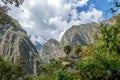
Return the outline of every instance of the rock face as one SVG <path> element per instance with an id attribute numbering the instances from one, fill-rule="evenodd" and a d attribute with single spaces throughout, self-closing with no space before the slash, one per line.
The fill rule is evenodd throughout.
<path id="1" fill-rule="evenodd" d="M 26 63 L 24 67 L 24 70 L 26 74 L 37 74 L 37 66 L 39 65 L 40 61 L 40 59 L 38 55 L 37 50 L 36 50 L 34 45 L 32 43 L 28 37 L 26 33 L 22 28 L 18 22 L 7 15 L 4 16 L 8 17 L 11 21 L 11 22 L 15 24 L 13 25 L 10 23 L 5 24 L 3 25 L 0 21 L 0 28 L 3 28 L 0 31 L 0 54 L 3 58 L 10 59 L 10 61 L 15 62 L 18 57 L 22 56 Z"/>
<path id="2" fill-rule="evenodd" d="M 99 24 L 95 23 L 91 23 L 87 24 L 82 24 L 78 26 L 73 25 L 75 26 L 73 26 L 65 32 L 61 40 L 59 48 L 60 49 L 60 53 L 63 54 L 63 47 L 66 45 L 72 45 L 70 46 L 80 45 L 85 46 L 89 44 L 94 42 L 94 33 L 97 32 Z"/>
<path id="3" fill-rule="evenodd" d="M 82 24 L 79 26 L 74 26 L 76 25 L 73 26 L 65 32 L 61 40 L 60 46 L 69 45 L 67 44 L 72 45 L 73 45 L 73 46 L 77 44 L 80 45 L 84 45 L 82 46 L 87 45 L 90 43 L 94 42 L 94 37 L 93 36 L 95 31 L 97 31 L 98 25 L 97 23 L 92 23 L 90 24 Z"/>
<path id="4" fill-rule="evenodd" d="M 47 63 L 49 63 L 49 59 L 50 60 L 57 57 L 58 50 L 59 42 L 57 40 L 51 39 L 47 41 L 42 47 L 39 54 L 44 62 Z"/>
<path id="5" fill-rule="evenodd" d="M 63 51 L 64 46 L 67 45 L 75 46 L 76 45 L 80 45 L 85 46 L 89 44 L 94 42 L 94 36 L 93 36 L 95 31 L 97 31 L 99 24 L 95 23 L 90 23 L 92 24 L 82 24 L 78 26 L 73 25 L 75 26 L 73 26 L 65 32 L 60 42 L 61 43 L 56 42 L 56 40 L 48 40 L 48 42 L 44 44 L 40 52 L 40 55 L 43 59 L 43 61 L 47 60 L 47 61 L 53 58 L 55 58 L 64 57 L 65 55 Z"/>

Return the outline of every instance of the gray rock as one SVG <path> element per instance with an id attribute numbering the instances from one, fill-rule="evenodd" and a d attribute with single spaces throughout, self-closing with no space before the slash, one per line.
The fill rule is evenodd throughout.
<path id="1" fill-rule="evenodd" d="M 59 54 L 58 52 L 59 56 L 63 57 L 64 51 L 63 53 L 64 46 L 69 45 L 71 45 L 73 47 L 76 45 L 86 46 L 89 45 L 89 44 L 94 42 L 94 32 L 98 31 L 99 24 L 93 22 L 93 23 L 86 24 L 82 24 L 78 26 L 74 25 L 69 29 L 65 32 L 61 40 L 59 48 Z"/>
<path id="2" fill-rule="evenodd" d="M 22 56 L 26 63 L 24 67 L 24 72 L 27 74 L 37 74 L 38 68 L 38 66 L 41 60 L 34 45 L 32 43 L 28 37 L 27 33 L 24 31 L 18 22 L 10 17 L 11 16 L 5 15 L 7 17 L 14 23 L 14 27 L 13 25 L 8 23 L 3 25 L 0 22 L 0 26 L 4 27 L 3 28 L 0 32 L 0 56 L 1 56 L 6 59 L 8 59 L 13 62 L 16 62 L 16 59 L 21 56 Z"/>
<path id="3" fill-rule="evenodd" d="M 54 58 L 56 58 L 58 51 L 59 42 L 57 40 L 51 39 L 47 41 L 42 47 L 39 54 L 42 59 L 45 63 L 49 63 L 50 60 Z"/>
<path id="4" fill-rule="evenodd" d="M 56 59 L 60 57 L 65 57 L 65 55 L 63 51 L 64 46 L 69 45 L 73 46 L 78 45 L 86 46 L 87 45 L 94 42 L 94 35 L 93 37 L 94 32 L 98 30 L 98 28 L 99 24 L 95 23 L 90 23 L 92 24 L 82 24 L 78 26 L 75 25 L 73 26 L 65 32 L 60 42 L 60 43 L 57 41 L 52 39 L 45 43 L 42 48 L 40 52 L 40 56 L 42 57 L 43 61 L 48 62 L 50 61 L 48 60 L 54 59 L 52 58 Z"/>

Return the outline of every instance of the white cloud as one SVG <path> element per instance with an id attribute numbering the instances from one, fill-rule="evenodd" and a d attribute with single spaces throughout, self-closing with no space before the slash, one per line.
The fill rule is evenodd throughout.
<path id="1" fill-rule="evenodd" d="M 77 0 L 75 4 L 73 5 L 77 7 L 79 6 L 82 7 L 82 6 L 87 5 L 88 0 Z"/>
<path id="2" fill-rule="evenodd" d="M 60 0 L 46 0 L 49 2 L 47 3 L 53 6 L 55 6 L 59 8 L 60 6 Z"/>
<path id="3" fill-rule="evenodd" d="M 102 12 L 94 8 L 94 6 L 90 8 L 87 12 L 83 11 L 79 13 L 77 12 L 76 7 L 78 7 L 87 6 L 88 0 L 36 0 L 32 1 L 34 0 L 27 1 L 29 0 L 25 0 L 24 4 L 22 5 L 20 9 L 18 9 L 14 8 L 9 14 L 18 20 L 23 27 L 28 33 L 29 36 L 31 36 L 31 40 L 35 43 L 35 41 L 39 41 L 40 43 L 44 43 L 44 41 L 49 39 L 52 38 L 59 40 L 60 40 L 62 35 L 63 35 L 65 31 L 73 25 L 75 24 L 78 25 L 82 23 L 86 23 L 90 21 L 89 20 L 93 21 L 98 22 L 97 20 L 102 14 Z M 68 15 L 70 14 L 71 16 Z"/>
<path id="4" fill-rule="evenodd" d="M 99 18 L 101 18 L 103 14 L 102 12 L 97 10 L 94 8 L 92 8 L 92 9 L 86 12 L 84 11 L 81 12 L 80 15 L 79 15 L 83 23 L 92 22 L 99 22 Z"/>

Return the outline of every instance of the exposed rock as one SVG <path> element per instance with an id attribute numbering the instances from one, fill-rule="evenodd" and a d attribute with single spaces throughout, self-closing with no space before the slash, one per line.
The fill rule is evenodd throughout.
<path id="1" fill-rule="evenodd" d="M 49 63 L 50 60 L 54 58 L 57 58 L 58 54 L 57 56 L 59 43 L 57 40 L 51 39 L 47 41 L 42 47 L 39 54 L 42 59 L 45 63 Z"/>
<path id="2" fill-rule="evenodd" d="M 74 26 L 76 25 L 73 26 L 65 32 L 61 40 L 61 42 L 60 46 L 66 45 L 70 44 L 68 45 L 77 45 L 75 44 L 84 45 L 88 45 L 90 43 L 94 42 L 94 40 L 93 35 L 96 30 L 97 30 L 98 26 L 98 24 L 96 23 L 93 23 L 89 24 L 82 24 L 79 26 Z"/>
<path id="3" fill-rule="evenodd" d="M 98 31 L 98 28 L 99 24 L 93 22 L 93 23 L 86 24 L 82 24 L 78 26 L 75 25 L 73 26 L 65 32 L 61 40 L 59 48 L 59 56 L 63 56 L 63 53 L 64 55 L 63 49 L 65 45 L 69 45 L 73 46 L 78 45 L 85 46 L 89 44 L 94 42 L 94 32 Z"/>
<path id="4" fill-rule="evenodd" d="M 57 40 L 53 40 L 53 43 L 52 40 L 49 40 L 48 42 L 44 44 L 41 51 L 40 52 L 40 56 L 44 59 L 42 60 L 46 62 L 47 61 L 48 61 L 53 58 L 65 57 L 65 53 L 63 52 L 64 46 L 69 45 L 71 45 L 73 47 L 76 45 L 86 46 L 90 44 L 90 43 L 94 43 L 95 39 L 94 40 L 94 35 L 95 33 L 100 31 L 100 27 L 99 29 L 100 24 L 102 24 L 111 25 L 115 23 L 110 21 L 111 20 L 108 20 L 104 21 L 100 23 L 94 23 L 96 22 L 86 24 L 82 24 L 78 26 L 74 25 L 69 29 L 65 32 L 59 44 L 55 45 L 54 41 L 57 42 L 55 41 Z"/>
<path id="5" fill-rule="evenodd" d="M 42 57 L 43 61 L 46 61 L 44 62 L 51 60 L 49 59 L 55 58 L 64 57 L 65 55 L 63 51 L 64 46 L 69 45 L 73 46 L 78 45 L 86 46 L 87 45 L 94 42 L 94 37 L 93 35 L 95 31 L 97 31 L 99 24 L 95 23 L 90 23 L 92 24 L 82 24 L 78 26 L 73 25 L 75 26 L 73 26 L 65 32 L 62 38 L 60 43 L 59 43 L 55 40 L 51 39 L 53 40 L 48 40 L 48 42 L 44 44 L 40 52 L 40 56 Z"/>
<path id="6" fill-rule="evenodd" d="M 1 30 L 0 31 L 0 54 L 3 58 L 8 59 L 13 62 L 16 62 L 16 59 L 20 56 L 22 56 L 26 63 L 24 67 L 24 69 L 25 73 L 30 74 L 37 74 L 37 66 L 38 66 L 40 62 L 40 58 L 35 47 L 32 43 L 28 37 L 26 33 L 22 28 L 18 22 L 10 17 L 11 16 L 5 15 L 7 17 L 13 22 L 11 23 L 15 23 L 14 24 L 13 26 L 9 21 L 8 23 L 3 25 L 4 24 L 0 23 L 0 27 L 4 28 Z"/>

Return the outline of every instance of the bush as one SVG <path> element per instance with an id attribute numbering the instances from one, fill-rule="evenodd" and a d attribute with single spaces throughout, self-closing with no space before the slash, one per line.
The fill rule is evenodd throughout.
<path id="1" fill-rule="evenodd" d="M 76 45 L 73 50 L 74 50 L 74 52 L 77 56 L 81 51 L 82 53 L 82 47 L 80 45 Z"/>
<path id="2" fill-rule="evenodd" d="M 23 77 L 23 64 L 18 64 L 21 63 L 21 60 L 16 62 L 17 63 L 13 63 L 9 61 L 6 61 L 0 57 L 0 80 L 16 80 Z M 23 62 L 22 61 L 22 63 L 23 63 Z"/>

